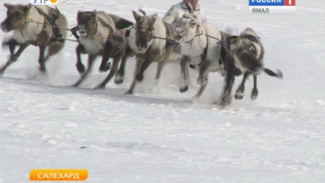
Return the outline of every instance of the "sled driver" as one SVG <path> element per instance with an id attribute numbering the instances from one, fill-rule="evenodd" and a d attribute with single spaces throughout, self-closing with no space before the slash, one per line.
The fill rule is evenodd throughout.
<path id="1" fill-rule="evenodd" d="M 176 4 L 171 7 L 165 15 L 162 20 L 167 23 L 171 24 L 174 30 L 175 30 L 178 20 L 186 13 L 190 13 L 194 14 L 197 18 L 197 22 L 200 22 L 200 26 L 201 25 L 207 21 L 207 19 L 205 15 L 204 14 L 203 10 L 201 10 L 199 5 L 198 2 L 200 0 L 183 0 L 183 1 Z M 174 47 L 172 54 L 169 59 L 175 60 L 179 60 L 181 55 L 178 54 L 182 51 L 180 45 Z M 200 32 L 202 32 L 201 26 L 199 28 Z"/>
<path id="2" fill-rule="evenodd" d="M 203 10 L 201 10 L 199 5 L 198 2 L 200 0 L 183 0 L 183 1 L 177 4 L 173 5 L 163 18 L 163 21 L 173 25 L 173 28 L 175 28 L 175 25 L 178 20 L 182 17 L 184 13 L 191 13 L 191 12 L 199 19 L 197 19 L 200 23 L 201 25 L 207 21 L 206 17 L 204 14 Z"/>

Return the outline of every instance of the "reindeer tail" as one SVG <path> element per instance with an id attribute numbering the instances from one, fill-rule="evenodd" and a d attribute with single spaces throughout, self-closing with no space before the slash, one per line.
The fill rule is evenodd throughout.
<path id="1" fill-rule="evenodd" d="M 276 72 L 273 71 L 269 69 L 265 68 L 264 67 L 264 71 L 267 75 L 281 79 L 283 79 L 283 75 L 281 71 L 278 69 L 277 68 Z"/>

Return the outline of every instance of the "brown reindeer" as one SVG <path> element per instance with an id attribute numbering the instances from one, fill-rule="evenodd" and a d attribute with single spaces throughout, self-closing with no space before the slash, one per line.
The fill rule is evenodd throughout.
<path id="1" fill-rule="evenodd" d="M 111 58 L 113 58 L 113 65 L 111 70 L 105 81 L 100 84 L 97 88 L 104 88 L 107 82 L 116 74 L 121 57 L 123 56 L 126 49 L 125 32 L 123 29 L 133 25 L 133 23 L 117 16 L 108 14 L 101 11 L 99 12 L 95 11 L 87 11 L 83 12 L 79 11 L 77 16 L 78 26 L 73 29 L 73 33 L 78 40 L 79 44 L 76 49 L 77 59 L 77 67 L 78 71 L 82 74 L 79 80 L 74 86 L 79 86 L 88 76 L 91 70 L 93 63 L 98 56 L 102 56 L 102 62 L 99 70 L 103 72 L 110 70 L 110 65 L 107 61 Z M 88 53 L 88 67 L 86 71 L 84 65 L 82 64 L 81 57 L 82 52 L 84 54 Z M 79 32 L 79 35 L 76 33 Z"/>
<path id="2" fill-rule="evenodd" d="M 231 54 L 233 54 L 234 63 L 243 73 L 243 79 L 235 94 L 235 98 L 239 100 L 243 99 L 244 95 L 245 87 L 245 83 L 247 79 L 250 75 L 253 75 L 254 82 L 254 86 L 251 95 L 251 100 L 256 100 L 258 96 L 257 81 L 257 76 L 263 72 L 265 72 L 267 75 L 281 79 L 283 79 L 283 74 L 279 69 L 275 72 L 271 70 L 264 67 L 264 48 L 260 39 L 254 30 L 250 28 L 246 28 L 239 36 L 229 36 L 227 39 L 229 46 Z"/>
<path id="3" fill-rule="evenodd" d="M 48 59 L 52 56 L 56 54 L 63 48 L 64 44 L 64 39 L 66 35 L 65 31 L 67 26 L 67 22 L 65 17 L 60 13 L 58 9 L 54 9 L 47 6 L 38 6 L 38 7 L 30 5 L 12 5 L 5 3 L 4 5 L 7 9 L 7 17 L 1 24 L 1 28 L 4 32 L 8 32 L 13 31 L 13 36 L 9 41 L 3 42 L 3 46 L 8 46 L 10 51 L 10 57 L 8 61 L 5 65 L 0 68 L 0 75 L 3 75 L 5 71 L 10 65 L 16 61 L 26 48 L 30 45 L 38 46 L 40 53 L 39 57 L 40 71 L 45 73 L 46 69 L 45 64 Z M 62 36 L 62 38 L 58 40 L 58 36 Z M 19 48 L 16 52 L 16 46 L 19 46 Z M 47 53 L 45 57 L 45 55 L 47 49 Z"/>
<path id="4" fill-rule="evenodd" d="M 149 16 L 142 16 L 137 13 L 133 10 L 133 15 L 136 21 L 134 28 L 130 30 L 130 34 L 128 38 L 128 45 L 135 54 L 137 62 L 136 60 L 135 76 L 133 80 L 132 84 L 126 94 L 132 94 L 137 82 L 141 82 L 144 78 L 144 74 L 145 70 L 149 67 L 152 62 L 158 62 L 158 68 L 156 76 L 156 80 L 158 80 L 160 76 L 162 70 L 172 51 L 174 46 L 173 44 L 169 44 L 167 40 L 173 39 L 173 33 L 171 25 L 162 21 L 156 14 Z"/>

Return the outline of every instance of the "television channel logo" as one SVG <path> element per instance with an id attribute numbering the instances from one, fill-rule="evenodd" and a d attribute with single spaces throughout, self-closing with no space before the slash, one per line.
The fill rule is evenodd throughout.
<path id="1" fill-rule="evenodd" d="M 60 3 L 61 4 L 91 4 L 92 2 L 92 0 L 30 0 L 30 3 L 33 5 L 56 5 Z"/>
<path id="2" fill-rule="evenodd" d="M 56 5 L 58 2 L 58 0 L 30 0 L 30 3 L 33 5 Z"/>
<path id="3" fill-rule="evenodd" d="M 296 10 L 296 0 L 249 0 L 249 10 L 251 14 L 256 15 L 281 15 L 294 15 Z"/>

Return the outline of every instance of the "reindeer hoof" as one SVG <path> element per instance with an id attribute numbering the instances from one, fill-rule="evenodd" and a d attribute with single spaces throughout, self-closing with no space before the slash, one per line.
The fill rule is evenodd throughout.
<path id="1" fill-rule="evenodd" d="M 179 89 L 181 93 L 187 92 L 189 88 L 187 87 L 189 86 L 184 86 L 186 87 L 182 87 Z"/>
<path id="2" fill-rule="evenodd" d="M 231 98 L 229 95 L 228 97 L 224 97 L 221 102 L 220 105 L 223 107 L 229 106 L 231 103 Z"/>
<path id="3" fill-rule="evenodd" d="M 207 80 L 208 79 L 200 79 L 200 77 L 197 81 L 198 84 L 202 86 L 202 85 L 206 84 Z"/>
<path id="4" fill-rule="evenodd" d="M 39 69 L 41 71 L 39 72 L 46 73 L 47 70 L 45 66 L 41 65 Z"/>
<path id="5" fill-rule="evenodd" d="M 235 99 L 238 100 L 242 100 L 244 97 L 243 93 L 236 93 L 235 95 Z"/>
<path id="6" fill-rule="evenodd" d="M 199 97 L 195 96 L 192 98 L 192 103 L 194 104 L 198 104 L 199 102 Z"/>
<path id="7" fill-rule="evenodd" d="M 119 75 L 118 74 L 115 78 L 114 82 L 116 83 L 114 84 L 122 84 L 124 81 L 123 77 Z"/>
<path id="8" fill-rule="evenodd" d="M 256 100 L 258 96 L 258 90 L 253 90 L 251 94 L 251 98 L 252 100 Z"/>
<path id="9" fill-rule="evenodd" d="M 105 88 L 105 86 L 104 85 L 100 85 L 96 87 L 95 90 L 104 90 Z"/>
<path id="10" fill-rule="evenodd" d="M 4 73 L 4 70 L 1 70 L 0 73 L 0 77 L 3 77 Z"/>
<path id="11" fill-rule="evenodd" d="M 134 93 L 132 91 L 128 91 L 123 94 L 125 95 L 132 95 Z"/>
<path id="12" fill-rule="evenodd" d="M 11 56 L 10 58 L 10 62 L 16 62 L 18 59 L 18 57 L 16 56 Z"/>
<path id="13" fill-rule="evenodd" d="M 81 64 L 79 65 L 77 65 L 77 69 L 80 74 L 83 74 L 85 71 L 85 66 Z"/>
<path id="14" fill-rule="evenodd" d="M 137 75 L 136 79 L 138 79 L 136 80 L 140 82 L 143 81 L 144 77 L 144 76 L 145 75 Z"/>
<path id="15" fill-rule="evenodd" d="M 73 84 L 73 85 L 71 86 L 76 88 L 80 86 L 80 85 L 79 81 L 78 83 Z"/>
<path id="16" fill-rule="evenodd" d="M 220 103 L 220 106 L 223 108 L 230 105 L 230 102 L 226 101 L 224 101 Z"/>
<path id="17" fill-rule="evenodd" d="M 99 70 L 102 72 L 106 72 L 111 69 L 111 63 L 109 63 L 105 65 L 100 67 Z"/>

